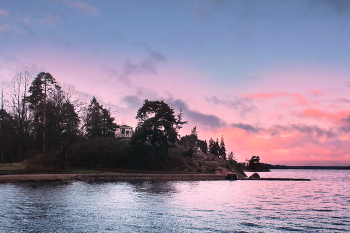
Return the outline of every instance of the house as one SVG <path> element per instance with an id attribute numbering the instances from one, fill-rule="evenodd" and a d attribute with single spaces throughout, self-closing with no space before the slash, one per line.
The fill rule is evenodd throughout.
<path id="1" fill-rule="evenodd" d="M 133 134 L 133 128 L 130 126 L 127 125 L 123 125 L 121 126 L 117 129 L 116 136 L 119 137 L 123 137 L 130 138 Z"/>

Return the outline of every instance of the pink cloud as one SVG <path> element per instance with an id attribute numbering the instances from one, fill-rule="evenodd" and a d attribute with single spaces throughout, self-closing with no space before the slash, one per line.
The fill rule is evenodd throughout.
<path id="1" fill-rule="evenodd" d="M 279 97 L 283 95 L 283 93 L 258 93 L 256 94 L 251 94 L 245 95 L 246 98 L 255 100 L 264 99 L 268 99 L 275 98 Z"/>
<path id="2" fill-rule="evenodd" d="M 334 100 L 336 101 L 334 102 L 339 103 L 350 103 L 350 100 L 345 98 L 338 98 Z"/>
<path id="3" fill-rule="evenodd" d="M 275 93 L 263 93 L 251 94 L 245 95 L 246 98 L 255 100 L 266 99 L 270 99 L 282 97 L 291 97 L 295 103 L 295 104 L 300 105 L 304 105 L 308 104 L 308 100 L 304 97 L 301 95 L 297 93 L 289 93 L 281 92 L 277 92 Z"/>
<path id="4" fill-rule="evenodd" d="M 309 90 L 309 92 L 311 95 L 315 97 L 322 96 L 326 95 L 327 94 L 319 90 L 314 89 L 316 90 Z"/>
<path id="5" fill-rule="evenodd" d="M 327 139 L 325 137 L 318 137 L 300 132 L 292 132 L 287 135 L 277 136 L 271 136 L 263 134 L 251 134 L 242 129 L 234 128 L 226 128 L 221 130 L 220 134 L 224 135 L 227 151 L 234 151 L 238 160 L 242 162 L 254 155 L 260 156 L 262 162 L 276 164 L 297 165 L 301 164 L 318 165 L 325 165 L 329 164 L 336 165 L 350 165 L 350 153 L 347 148 L 350 142 L 350 138 L 347 134 L 339 138 Z M 215 132 L 204 132 L 207 134 L 215 134 Z"/>
<path id="6" fill-rule="evenodd" d="M 337 124 L 343 124 L 344 119 L 348 118 L 350 114 L 350 110 L 339 111 L 335 112 L 328 112 L 320 109 L 312 108 L 307 108 L 300 112 L 294 112 L 293 114 L 296 116 L 300 117 L 317 119 L 330 121 Z"/>

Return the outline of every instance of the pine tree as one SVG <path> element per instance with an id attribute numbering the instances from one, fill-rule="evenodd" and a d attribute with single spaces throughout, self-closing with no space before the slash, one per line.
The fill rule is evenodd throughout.
<path id="1" fill-rule="evenodd" d="M 10 141 L 14 136 L 14 121 L 11 115 L 6 112 L 7 111 L 2 108 L 0 110 L 0 149 L 1 159 L 1 163 L 4 163 L 5 161 L 5 154 L 9 149 L 10 145 Z"/>
<path id="2" fill-rule="evenodd" d="M 91 138 L 102 137 L 115 137 L 115 132 L 117 128 L 117 124 L 115 123 L 114 122 L 114 118 L 110 116 L 110 112 L 101 105 L 99 103 L 95 97 L 93 97 L 87 110 L 87 113 L 85 119 L 85 124 L 84 126 L 86 130 L 86 134 L 88 138 L 93 139 Z"/>
<path id="3" fill-rule="evenodd" d="M 178 129 L 180 129 L 182 125 L 186 123 L 185 121 L 182 121 L 182 114 L 175 115 L 173 108 L 163 101 L 154 101 L 144 100 L 143 106 L 138 110 L 136 118 L 138 120 L 138 124 L 136 130 L 131 139 L 133 144 L 137 144 L 143 147 L 150 145 L 150 162 L 152 166 L 156 165 L 156 156 L 160 159 L 165 159 L 168 154 L 168 147 L 178 141 Z"/>
<path id="4" fill-rule="evenodd" d="M 209 140 L 209 152 L 213 154 L 214 154 L 214 147 L 215 143 L 213 139 L 211 137 Z"/>
<path id="5" fill-rule="evenodd" d="M 218 138 L 217 138 L 214 144 L 213 151 L 214 153 L 213 154 L 218 157 L 219 157 L 220 153 L 220 147 L 219 143 Z"/>
<path id="6" fill-rule="evenodd" d="M 104 108 L 102 108 L 102 136 L 105 137 L 113 137 L 115 136 L 115 132 L 117 128 L 117 124 L 114 123 L 114 118 L 110 116 L 110 111 Z"/>
<path id="7" fill-rule="evenodd" d="M 224 140 L 224 138 L 222 134 L 220 145 L 219 156 L 220 156 L 224 159 L 226 159 L 226 150 Z"/>
<path id="8" fill-rule="evenodd" d="M 28 92 L 32 94 L 25 99 L 31 104 L 29 106 L 33 113 L 34 117 L 34 141 L 39 137 L 39 131 L 42 135 L 42 152 L 45 153 L 46 151 L 46 137 L 47 115 L 47 103 L 48 99 L 55 91 L 59 91 L 60 87 L 50 73 L 41 72 L 36 76 L 31 85 Z"/>

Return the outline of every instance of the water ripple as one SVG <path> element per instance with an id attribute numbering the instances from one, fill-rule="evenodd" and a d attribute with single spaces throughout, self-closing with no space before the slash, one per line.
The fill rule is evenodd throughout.
<path id="1" fill-rule="evenodd" d="M 283 231 L 290 232 L 294 231 L 305 232 L 350 232 L 350 224 L 350 171 L 281 170 L 261 174 L 261 176 L 308 178 L 313 180 L 308 182 L 272 181 L 243 181 L 229 182 L 225 181 L 161 182 L 139 182 L 89 183 L 80 182 L 62 183 L 58 182 L 46 183 L 0 184 L 0 205 L 2 209 L 0 216 L 0 232 L 279 232 Z"/>

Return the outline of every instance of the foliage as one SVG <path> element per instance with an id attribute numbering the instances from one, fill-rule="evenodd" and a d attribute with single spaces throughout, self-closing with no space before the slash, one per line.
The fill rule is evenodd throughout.
<path id="1" fill-rule="evenodd" d="M 14 121 L 11 115 L 7 113 L 5 109 L 0 109 L 0 149 L 1 163 L 4 163 L 5 159 L 5 154 L 7 155 L 11 154 L 9 152 L 11 148 L 10 147 L 11 143 L 10 143 L 13 138 L 15 134 L 14 127 Z"/>
<path id="2" fill-rule="evenodd" d="M 218 138 L 215 142 L 212 138 L 210 138 L 209 143 L 209 152 L 218 157 L 220 156 L 220 146 L 218 140 Z"/>
<path id="3" fill-rule="evenodd" d="M 195 151 L 197 151 L 197 147 L 198 149 L 199 147 L 202 152 L 207 153 L 207 145 L 206 141 L 200 140 L 198 137 L 198 133 L 196 125 L 191 131 L 191 133 L 190 135 L 186 135 L 180 138 L 180 144 L 186 148 L 188 149 L 186 153 L 187 156 L 191 154 L 190 152 L 193 151 L 192 153 Z"/>
<path id="4" fill-rule="evenodd" d="M 220 144 L 219 157 L 224 158 L 222 159 L 226 159 L 226 150 L 223 135 L 221 138 Z"/>
<path id="5" fill-rule="evenodd" d="M 36 154 L 33 158 L 29 159 L 27 163 L 26 170 L 30 172 L 60 172 L 65 170 L 65 167 L 62 160 L 62 157 L 57 155 L 56 153 L 49 153 L 45 154 Z"/>
<path id="6" fill-rule="evenodd" d="M 175 116 L 174 109 L 167 104 L 163 101 L 153 101 L 145 100 L 142 107 L 138 110 L 136 118 L 138 122 L 136 130 L 131 140 L 133 145 L 138 147 L 146 152 L 150 149 L 149 154 L 150 158 L 151 159 L 147 161 L 155 168 L 157 163 L 165 159 L 168 155 L 168 151 L 169 147 L 175 143 L 178 139 L 178 131 L 186 122 L 182 121 L 182 112 Z"/>
<path id="7" fill-rule="evenodd" d="M 250 169 L 254 169 L 258 167 L 260 163 L 260 157 L 258 156 L 252 156 L 252 157 L 249 161 L 249 167 Z"/>
<path id="8" fill-rule="evenodd" d="M 115 137 L 115 132 L 117 128 L 117 124 L 115 122 L 114 124 L 114 119 L 110 114 L 109 110 L 106 109 L 101 105 L 100 104 L 95 97 L 93 97 L 87 110 L 85 120 L 85 125 L 84 125 L 86 132 L 86 136 L 91 139 L 93 138 L 102 137 Z"/>
<path id="9" fill-rule="evenodd" d="M 77 143 L 72 146 L 70 152 L 71 155 L 68 162 L 71 165 L 83 167 L 127 167 L 129 162 L 128 160 L 129 158 L 129 140 L 120 140 L 108 137 L 104 138 L 100 137 L 101 138 L 89 139 L 84 139 Z"/>
<path id="10" fill-rule="evenodd" d="M 198 139 L 197 144 L 198 147 L 201 148 L 201 151 L 206 154 L 207 154 L 208 148 L 208 146 L 206 140 L 203 141 L 203 140 Z"/>
<path id="11" fill-rule="evenodd" d="M 90 104 L 82 105 L 74 99 L 72 89 L 66 90 L 60 86 L 50 73 L 41 72 L 30 82 L 30 75 L 26 72 L 17 75 L 12 81 L 9 94 L 10 100 L 6 99 L 1 91 L 0 126 L 0 162 L 5 163 L 27 160 L 27 170 L 41 172 L 50 171 L 66 171 L 68 166 L 91 167 L 101 167 L 131 169 L 155 169 L 174 170 L 189 169 L 193 171 L 214 171 L 215 164 L 210 162 L 204 166 L 200 161 L 204 156 L 200 153 L 196 154 L 198 149 L 207 154 L 208 150 L 219 158 L 226 158 L 226 150 L 223 135 L 220 142 L 211 138 L 208 146 L 207 141 L 198 139 L 197 127 L 192 128 L 190 134 L 179 138 L 179 131 L 187 122 L 183 120 L 183 112 L 175 113 L 174 109 L 163 101 L 152 101 L 146 100 L 138 111 L 136 117 L 138 121 L 137 127 L 131 139 L 125 139 L 115 138 L 115 133 L 117 126 L 109 110 L 99 103 L 95 97 L 91 99 Z M 80 112 L 81 118 L 76 113 L 83 109 L 87 111 Z M 4 103 L 11 103 L 5 107 Z M 229 154 L 228 158 L 234 157 Z"/>
<path id="12" fill-rule="evenodd" d="M 232 151 L 227 155 L 227 159 L 230 161 L 236 161 L 237 162 L 235 155 L 236 154 Z"/>

